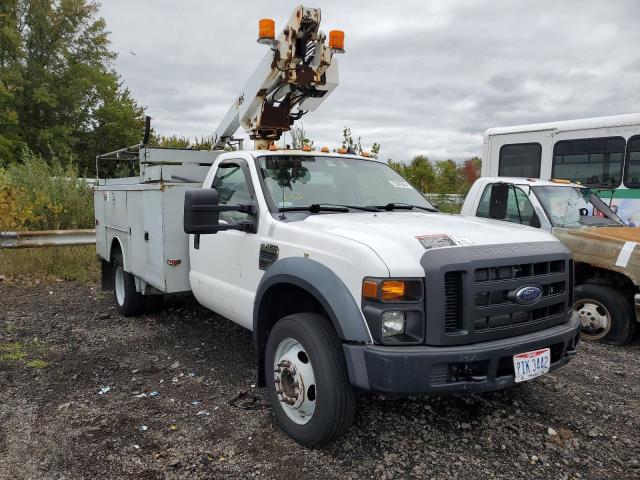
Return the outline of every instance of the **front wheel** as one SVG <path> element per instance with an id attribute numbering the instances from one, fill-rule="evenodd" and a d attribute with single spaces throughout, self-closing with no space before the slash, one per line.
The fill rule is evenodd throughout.
<path id="1" fill-rule="evenodd" d="M 265 371 L 268 395 L 274 413 L 283 430 L 300 444 L 311 447 L 337 439 L 345 433 L 351 425 L 355 408 L 355 394 L 350 384 L 340 341 L 330 323 L 320 315 L 309 313 L 301 313 L 285 317 L 276 323 L 268 337 L 265 353 Z"/>
<path id="2" fill-rule="evenodd" d="M 634 314 L 630 301 L 617 291 L 608 286 L 587 283 L 575 286 L 575 301 L 573 310 L 580 320 L 582 325 L 581 338 L 585 340 L 616 345 L 622 345 L 626 343 L 632 338 L 635 329 Z"/>

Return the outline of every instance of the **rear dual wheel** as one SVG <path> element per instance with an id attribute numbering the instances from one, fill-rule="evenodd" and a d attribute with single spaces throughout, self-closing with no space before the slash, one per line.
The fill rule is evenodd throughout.
<path id="1" fill-rule="evenodd" d="M 337 439 L 347 431 L 351 424 L 355 409 L 355 393 L 349 381 L 341 344 L 331 324 L 319 314 L 302 313 L 288 316 L 278 321 L 269 335 L 265 352 L 265 372 L 268 397 L 277 420 L 285 432 L 300 444 L 311 447 Z"/>
<path id="2" fill-rule="evenodd" d="M 151 313 L 161 309 L 163 302 L 163 295 L 143 295 L 137 291 L 135 283 L 135 277 L 130 273 L 125 271 L 122 256 L 119 252 L 113 259 L 113 277 L 115 298 L 119 313 L 124 316 L 136 316 L 142 314 L 145 310 Z"/>

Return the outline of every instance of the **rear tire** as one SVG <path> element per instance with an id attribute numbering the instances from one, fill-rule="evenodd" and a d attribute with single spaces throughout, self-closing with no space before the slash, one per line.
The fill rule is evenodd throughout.
<path id="1" fill-rule="evenodd" d="M 632 339 L 635 329 L 635 316 L 630 300 L 609 286 L 586 283 L 575 287 L 575 293 L 574 314 L 578 315 L 582 324 L 581 339 L 588 341 L 596 341 L 602 343 L 616 345 L 623 345 Z"/>
<path id="2" fill-rule="evenodd" d="M 115 255 L 113 262 L 113 272 L 114 290 L 116 302 L 119 313 L 125 316 L 135 316 L 141 314 L 144 310 L 144 296 L 136 290 L 135 281 L 135 277 L 130 273 L 124 270 L 122 254 L 119 253 Z"/>
<path id="3" fill-rule="evenodd" d="M 304 446 L 311 447 L 335 440 L 343 435 L 351 425 L 355 409 L 355 393 L 350 383 L 340 341 L 330 323 L 322 316 L 311 313 L 300 313 L 285 317 L 278 321 L 269 334 L 265 351 L 265 376 L 269 401 L 280 426 L 293 439 Z"/>

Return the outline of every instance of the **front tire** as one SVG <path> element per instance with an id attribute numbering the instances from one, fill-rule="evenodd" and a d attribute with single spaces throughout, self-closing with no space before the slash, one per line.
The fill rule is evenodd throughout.
<path id="1" fill-rule="evenodd" d="M 135 277 L 130 273 L 125 271 L 124 268 L 122 255 L 119 253 L 115 255 L 113 262 L 113 272 L 114 290 L 116 302 L 119 313 L 125 316 L 133 316 L 140 315 L 144 310 L 144 300 L 143 295 L 136 290 L 135 281 Z"/>
<path id="2" fill-rule="evenodd" d="M 630 301 L 617 291 L 608 286 L 586 283 L 575 287 L 575 293 L 574 314 L 579 317 L 582 325 L 581 339 L 615 345 L 622 345 L 628 342 L 633 336 L 635 328 L 634 313 Z"/>
<path id="3" fill-rule="evenodd" d="M 330 323 L 322 316 L 310 313 L 300 313 L 285 317 L 276 323 L 269 335 L 265 351 L 265 376 L 269 401 L 279 424 L 286 433 L 300 444 L 311 447 L 332 441 L 342 436 L 350 427 L 355 409 L 355 392 L 350 384 L 340 341 Z"/>

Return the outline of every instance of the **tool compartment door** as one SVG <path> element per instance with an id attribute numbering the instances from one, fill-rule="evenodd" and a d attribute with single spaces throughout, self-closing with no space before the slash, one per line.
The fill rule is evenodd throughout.
<path id="1" fill-rule="evenodd" d="M 142 233 L 142 240 L 144 244 L 144 260 L 145 268 L 144 275 L 141 275 L 148 283 L 164 291 L 166 290 L 165 277 L 163 226 L 162 203 L 162 192 L 159 190 L 144 190 L 142 193 L 142 201 L 143 221 L 144 229 Z"/>

